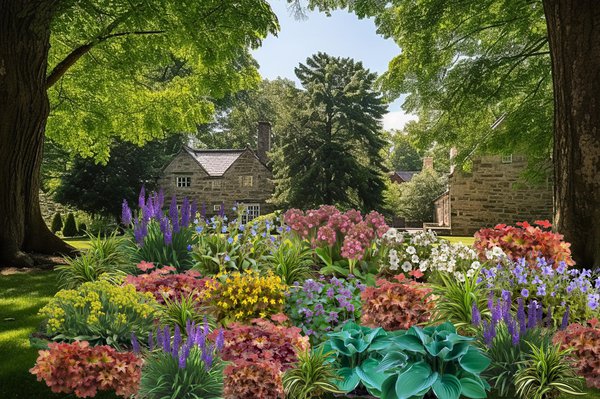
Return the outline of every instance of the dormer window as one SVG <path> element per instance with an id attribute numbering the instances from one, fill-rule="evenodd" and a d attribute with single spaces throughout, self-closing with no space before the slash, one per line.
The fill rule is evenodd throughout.
<path id="1" fill-rule="evenodd" d="M 176 186 L 179 188 L 187 188 L 191 187 L 191 177 L 187 176 L 183 177 L 178 176 L 177 178 L 176 176 Z"/>

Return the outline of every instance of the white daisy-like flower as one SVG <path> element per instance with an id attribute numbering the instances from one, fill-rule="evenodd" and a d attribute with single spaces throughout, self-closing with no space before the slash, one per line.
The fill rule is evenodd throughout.
<path id="1" fill-rule="evenodd" d="M 418 255 L 414 254 L 416 255 L 413 255 L 411 259 L 412 263 L 417 263 L 419 262 L 419 258 Z"/>
<path id="2" fill-rule="evenodd" d="M 406 251 L 407 253 L 412 255 L 416 253 L 416 249 L 412 246 L 408 246 L 410 247 L 407 247 Z"/>
<path id="3" fill-rule="evenodd" d="M 466 279 L 465 278 L 464 274 L 460 272 L 455 272 L 454 275 L 457 280 L 461 282 L 465 282 Z"/>
<path id="4" fill-rule="evenodd" d="M 471 263 L 471 269 L 479 269 L 481 267 L 481 263 L 479 261 L 475 261 Z"/>
<path id="5" fill-rule="evenodd" d="M 402 270 L 405 272 L 408 272 L 412 270 L 412 264 L 410 262 L 406 261 L 407 262 L 404 262 L 402 266 Z"/>
<path id="6" fill-rule="evenodd" d="M 466 273 L 467 277 L 471 278 L 472 277 L 474 276 L 475 272 L 475 270 L 473 269 L 469 269 Z"/>

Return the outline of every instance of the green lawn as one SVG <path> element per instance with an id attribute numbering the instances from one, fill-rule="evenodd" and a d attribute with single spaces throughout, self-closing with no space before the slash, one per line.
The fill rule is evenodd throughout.
<path id="1" fill-rule="evenodd" d="M 81 238 L 67 238 L 63 240 L 68 243 L 74 247 L 78 249 L 88 249 L 90 246 L 90 242 L 89 238 L 85 237 Z"/>
<path id="2" fill-rule="evenodd" d="M 453 243 L 462 243 L 469 246 L 473 245 L 474 241 L 474 237 L 470 236 L 441 236 L 439 237 L 445 239 Z"/>
<path id="3" fill-rule="evenodd" d="M 26 399 L 45 399 L 74 398 L 74 395 L 52 394 L 45 384 L 39 382 L 27 371 L 34 365 L 37 354 L 37 350 L 29 348 L 29 335 L 38 329 L 42 319 L 37 315 L 37 311 L 48 302 L 57 290 L 57 274 L 51 271 L 32 271 L 25 273 L 19 273 L 8 275 L 0 275 L 0 399 L 7 399 L 21 398 Z M 583 396 L 578 397 L 589 399 L 600 399 L 600 391 L 589 391 Z M 114 395 L 104 393 L 95 397 L 103 399 L 115 398 Z"/>

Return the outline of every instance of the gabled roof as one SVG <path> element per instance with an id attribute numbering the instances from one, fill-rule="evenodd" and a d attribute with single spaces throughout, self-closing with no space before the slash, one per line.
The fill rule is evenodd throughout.
<path id="1" fill-rule="evenodd" d="M 184 148 L 187 153 L 194 158 L 210 177 L 221 177 L 229 168 L 247 149 L 195 149 L 185 146 Z"/>
<path id="2" fill-rule="evenodd" d="M 419 173 L 419 171 L 396 171 L 395 174 L 399 177 L 405 182 L 409 182 L 412 178 L 414 175 Z"/>

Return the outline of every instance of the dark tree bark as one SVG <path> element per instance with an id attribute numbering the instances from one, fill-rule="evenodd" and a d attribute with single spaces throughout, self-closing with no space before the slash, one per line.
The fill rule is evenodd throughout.
<path id="1" fill-rule="evenodd" d="M 0 186 L 0 265 L 30 266 L 34 261 L 25 252 L 35 252 L 47 254 L 62 253 L 71 253 L 74 249 L 50 232 L 42 218 L 39 205 L 40 171 L 45 127 L 49 111 L 49 104 L 46 88 L 47 61 L 50 44 L 50 25 L 56 0 L 0 0 Z"/>
<path id="2" fill-rule="evenodd" d="M 555 227 L 572 245 L 571 249 L 578 264 L 583 267 L 600 266 L 600 0 L 543 0 L 547 24 L 552 63 L 555 108 L 554 125 Z"/>

